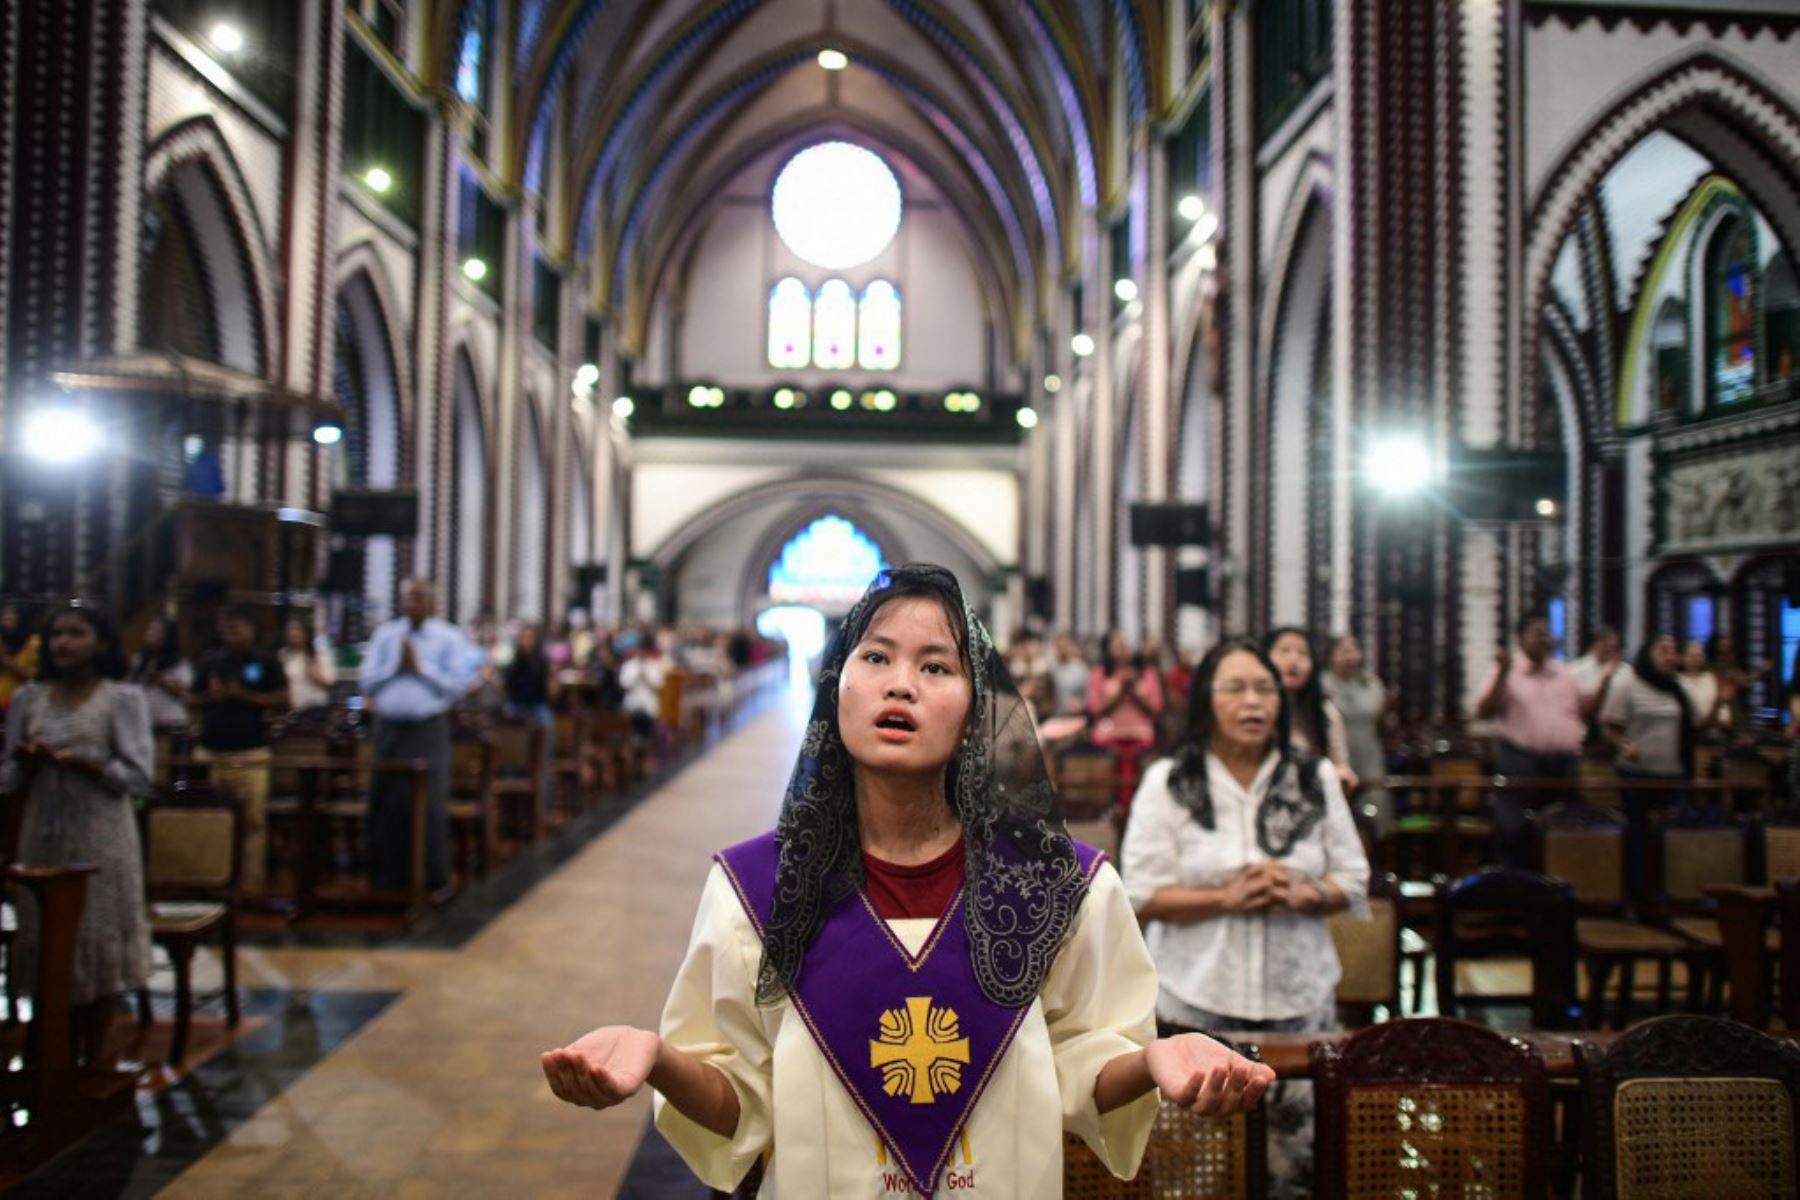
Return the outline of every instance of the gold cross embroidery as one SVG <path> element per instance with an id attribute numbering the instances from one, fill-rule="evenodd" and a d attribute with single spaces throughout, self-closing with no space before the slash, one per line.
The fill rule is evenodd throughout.
<path id="1" fill-rule="evenodd" d="M 871 1066 L 881 1070 L 884 1091 L 891 1096 L 907 1091 L 913 1104 L 931 1104 L 939 1093 L 953 1093 L 959 1089 L 962 1067 L 970 1061 L 969 1039 L 959 1037 L 958 1018 L 950 1008 L 932 1008 L 930 997 L 908 997 L 904 1009 L 892 1009 L 882 1012 L 878 1037 L 871 1041 Z"/>

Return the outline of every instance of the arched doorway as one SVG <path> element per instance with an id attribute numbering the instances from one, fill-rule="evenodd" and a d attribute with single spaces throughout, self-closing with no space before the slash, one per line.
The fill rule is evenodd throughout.
<path id="1" fill-rule="evenodd" d="M 346 416 L 343 441 L 335 453 L 329 451 L 327 479 L 332 487 L 387 490 L 401 483 L 403 430 L 396 365 L 382 311 L 373 282 L 366 272 L 358 271 L 339 290 L 335 313 L 333 391 Z M 394 613 L 401 572 L 397 542 L 391 535 L 350 539 L 335 552 L 354 564 L 358 590 L 337 597 L 330 614 L 337 641 L 347 644 L 359 642 Z"/>
<path id="2" fill-rule="evenodd" d="M 549 499 L 544 447 L 536 401 L 528 393 L 522 400 L 516 539 L 514 551 L 513 615 L 522 620 L 540 622 L 545 619 L 546 521 Z"/>
<path id="3" fill-rule="evenodd" d="M 1329 620 L 1332 456 L 1330 346 L 1330 212 L 1323 198 L 1308 195 L 1279 299 L 1274 339 L 1269 348 L 1267 450 L 1269 497 L 1266 510 L 1267 614 L 1271 624 L 1317 625 Z"/>
<path id="4" fill-rule="evenodd" d="M 791 672 L 810 674 L 812 665 L 841 620 L 888 563 L 882 547 L 857 524 L 834 513 L 815 518 L 789 536 L 762 569 L 766 576 L 766 595 L 772 604 L 757 616 L 758 631 L 778 627 L 789 643 Z"/>
<path id="5" fill-rule="evenodd" d="M 445 608 L 455 622 L 466 625 L 482 612 L 487 605 L 485 559 L 487 544 L 487 463 L 486 432 L 478 381 L 467 351 L 456 354 L 453 381 L 454 443 L 452 469 L 452 527 L 450 537 L 450 592 Z"/>

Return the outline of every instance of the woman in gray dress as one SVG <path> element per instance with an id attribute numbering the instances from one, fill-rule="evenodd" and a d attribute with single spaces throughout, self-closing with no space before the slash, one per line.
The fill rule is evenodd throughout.
<path id="1" fill-rule="evenodd" d="M 1373 783 L 1388 774 L 1382 727 L 1392 702 L 1382 681 L 1366 669 L 1362 648 L 1355 634 L 1342 634 L 1331 642 L 1327 657 L 1328 669 L 1321 679 L 1324 694 L 1341 716 L 1348 750 L 1349 764 L 1363 784 L 1356 795 L 1355 808 L 1373 824 L 1377 839 L 1388 836 L 1394 826 L 1392 794 Z"/>
<path id="2" fill-rule="evenodd" d="M 39 678 L 18 693 L 7 724 L 4 760 L 0 762 L 0 793 L 25 802 L 18 858 L 26 865 L 56 866 L 90 862 L 101 869 L 89 879 L 77 937 L 74 973 L 76 1052 L 80 1061 L 95 1063 L 120 995 L 142 986 L 148 977 L 151 955 L 139 837 L 130 797 L 148 790 L 153 766 L 153 743 L 145 698 L 138 687 L 118 682 L 125 666 L 120 640 L 109 622 L 95 610 L 69 605 L 51 616 Z M 36 913 L 29 896 L 21 891 L 17 899 L 20 929 L 15 957 L 23 989 L 34 987 L 38 945 Z"/>

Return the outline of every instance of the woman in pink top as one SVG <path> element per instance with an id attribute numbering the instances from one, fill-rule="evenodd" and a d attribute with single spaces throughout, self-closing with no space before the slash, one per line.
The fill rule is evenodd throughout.
<path id="1" fill-rule="evenodd" d="M 1141 755 L 1155 744 L 1158 719 L 1166 703 L 1159 672 L 1144 663 L 1142 655 L 1134 655 L 1123 633 L 1115 629 L 1102 641 L 1100 659 L 1089 675 L 1085 707 L 1091 723 L 1090 741 L 1117 750 L 1120 818 L 1128 814 L 1130 800 L 1136 789 Z"/>

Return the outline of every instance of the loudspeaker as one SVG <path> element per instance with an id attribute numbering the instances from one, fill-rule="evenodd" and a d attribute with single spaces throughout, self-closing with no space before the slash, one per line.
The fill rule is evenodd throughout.
<path id="1" fill-rule="evenodd" d="M 1027 578 L 1025 586 L 1026 614 L 1047 620 L 1052 616 L 1053 600 L 1049 576 L 1044 575 L 1035 575 Z"/>
<path id="2" fill-rule="evenodd" d="M 605 585 L 607 578 L 607 563 L 592 563 L 578 564 L 573 567 L 575 595 L 578 601 L 585 601 L 591 594 L 594 589 Z"/>
<path id="3" fill-rule="evenodd" d="M 1209 610 L 1214 606 L 1210 582 L 1210 568 L 1206 566 L 1178 568 L 1175 573 L 1175 602 L 1177 606 L 1196 607 Z"/>
<path id="4" fill-rule="evenodd" d="M 364 558 L 359 547 L 338 547 L 328 553 L 325 573 L 319 587 L 324 592 L 342 594 L 359 594 L 363 591 L 365 572 Z"/>
<path id="5" fill-rule="evenodd" d="M 222 578 L 195 579 L 189 589 L 189 601 L 196 606 L 213 606 L 222 605 L 227 602 L 229 591 L 229 581 Z"/>
<path id="6" fill-rule="evenodd" d="M 1208 505 L 1201 503 L 1133 503 L 1130 509 L 1131 542 L 1135 546 L 1210 546 L 1211 536 Z"/>
<path id="7" fill-rule="evenodd" d="M 1789 605 L 1800 606 L 1800 557 L 1791 556 L 1783 560 L 1783 591 Z"/>
<path id="8" fill-rule="evenodd" d="M 1563 451 L 1477 450 L 1464 448 L 1452 452 L 1443 488 L 1445 500 L 1452 512 L 1470 521 L 1537 521 L 1556 515 L 1567 501 L 1566 455 Z M 1540 500 L 1552 501 L 1557 509 L 1547 515 L 1536 508 Z"/>
<path id="9" fill-rule="evenodd" d="M 416 489 L 344 489 L 333 492 L 329 516 L 332 533 L 353 536 L 379 536 L 412 537 L 417 535 L 419 523 L 419 497 Z"/>

